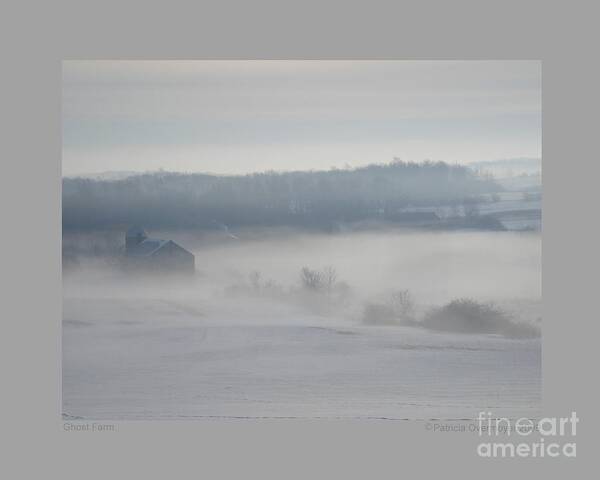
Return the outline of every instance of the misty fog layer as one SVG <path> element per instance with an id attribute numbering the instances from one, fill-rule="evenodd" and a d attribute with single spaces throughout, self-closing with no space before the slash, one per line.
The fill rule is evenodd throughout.
<path id="1" fill-rule="evenodd" d="M 352 288 L 354 299 L 364 299 L 397 289 L 409 289 L 420 304 L 426 305 L 442 303 L 457 297 L 471 297 L 482 300 L 528 299 L 539 301 L 541 297 L 541 237 L 539 233 L 507 232 L 431 232 L 396 230 L 342 234 L 310 234 L 284 229 L 241 230 L 232 238 L 224 233 L 173 232 L 158 231 L 152 234 L 160 238 L 172 238 L 196 255 L 197 278 L 176 284 L 181 295 L 197 295 L 201 297 L 222 292 L 227 286 L 247 281 L 250 274 L 257 272 L 263 278 L 285 287 L 298 286 L 301 268 L 335 267 L 339 279 Z M 74 272 L 66 271 L 65 289 L 76 288 L 95 278 L 99 274 L 87 276 L 95 271 L 105 273 L 107 282 L 97 284 L 99 292 L 119 293 L 121 289 L 136 288 L 146 284 L 145 280 L 120 278 L 118 271 L 105 262 L 87 260 Z M 94 234 L 72 237 L 85 244 Z M 159 289 L 156 293 L 149 286 L 147 292 L 161 294 Z M 113 242 L 121 241 L 118 235 Z"/>
<path id="2" fill-rule="evenodd" d="M 358 297 L 366 297 L 394 289 L 408 289 L 424 304 L 444 302 L 454 297 L 468 296 L 487 300 L 519 297 L 539 299 L 541 295 L 540 274 L 541 269 L 540 236 L 536 234 L 468 232 L 452 233 L 386 232 L 382 233 L 359 233 L 344 235 L 288 235 L 245 242 L 229 241 L 225 244 L 196 250 L 198 269 L 210 278 L 220 278 L 225 282 L 258 270 L 264 277 L 286 284 L 296 283 L 300 268 L 304 266 L 317 267 L 334 266 L 340 278 L 354 288 Z"/>

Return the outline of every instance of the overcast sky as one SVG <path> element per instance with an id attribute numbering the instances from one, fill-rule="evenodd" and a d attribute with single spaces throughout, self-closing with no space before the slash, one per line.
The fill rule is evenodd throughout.
<path id="1" fill-rule="evenodd" d="M 541 63 L 537 61 L 68 61 L 63 63 L 63 176 L 111 171 L 148 171 L 157 170 L 232 173 L 272 170 L 324 169 L 387 162 L 397 159 L 417 161 L 428 159 L 460 163 L 518 157 L 541 157 Z"/>

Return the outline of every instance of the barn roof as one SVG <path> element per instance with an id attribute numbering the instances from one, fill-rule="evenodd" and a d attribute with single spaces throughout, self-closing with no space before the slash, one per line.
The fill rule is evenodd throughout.
<path id="1" fill-rule="evenodd" d="M 147 238 L 136 245 L 132 246 L 127 249 L 127 254 L 131 256 L 150 256 L 152 255 L 163 247 L 170 242 L 169 240 L 155 239 L 151 238 Z"/>

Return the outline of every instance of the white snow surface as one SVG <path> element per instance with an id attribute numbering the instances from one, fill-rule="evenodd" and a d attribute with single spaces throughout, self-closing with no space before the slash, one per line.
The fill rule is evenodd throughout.
<path id="1" fill-rule="evenodd" d="M 256 315 L 251 312 L 196 311 L 169 301 L 65 298 L 63 336 L 63 412 L 78 417 L 98 419 L 176 419 L 210 417 L 292 417 L 426 419 L 433 418 L 456 419 L 475 418 L 479 410 L 489 410 L 500 416 L 535 416 L 540 406 L 541 359 L 539 339 L 515 340 L 489 335 L 467 335 L 438 333 L 412 327 L 352 325 L 342 320 L 274 310 Z"/>

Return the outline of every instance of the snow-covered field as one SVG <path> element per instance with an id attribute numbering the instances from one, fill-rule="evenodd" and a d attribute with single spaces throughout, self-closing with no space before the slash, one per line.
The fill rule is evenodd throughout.
<path id="1" fill-rule="evenodd" d="M 417 327 L 366 325 L 361 318 L 362 302 L 394 288 L 406 288 L 412 291 L 420 311 L 459 296 L 495 301 L 529 320 L 540 316 L 540 236 L 506 233 L 390 234 L 349 235 L 345 237 L 318 236 L 243 239 L 228 244 L 192 245 L 196 254 L 198 277 L 181 284 L 162 279 L 143 283 L 100 268 L 64 275 L 63 328 L 63 414 L 88 419 L 189 419 L 223 417 L 381 418 L 390 419 L 473 419 L 481 409 L 508 417 L 537 416 L 541 406 L 541 339 L 510 339 L 495 335 L 440 333 Z M 244 280 L 252 269 L 292 290 L 299 267 L 332 263 L 351 289 L 350 301 L 337 309 L 325 312 L 285 298 L 227 294 L 227 286 Z M 190 238 L 181 237 L 183 245 L 193 243 Z"/>

